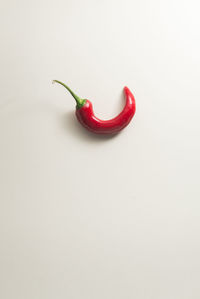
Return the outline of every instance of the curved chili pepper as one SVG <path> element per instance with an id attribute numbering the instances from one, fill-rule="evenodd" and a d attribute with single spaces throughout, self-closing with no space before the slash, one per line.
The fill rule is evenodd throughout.
<path id="1" fill-rule="evenodd" d="M 124 92 L 126 100 L 126 103 L 124 108 L 120 114 L 114 118 L 109 120 L 101 120 L 94 115 L 92 104 L 89 100 L 79 98 L 68 86 L 57 80 L 52 81 L 56 82 L 62 85 L 69 91 L 76 101 L 77 105 L 76 106 L 76 114 L 77 118 L 82 125 L 84 127 L 90 131 L 97 134 L 113 134 L 117 133 L 127 126 L 133 117 L 135 113 L 136 107 L 134 96 L 128 88 L 129 87 L 124 87 Z"/>

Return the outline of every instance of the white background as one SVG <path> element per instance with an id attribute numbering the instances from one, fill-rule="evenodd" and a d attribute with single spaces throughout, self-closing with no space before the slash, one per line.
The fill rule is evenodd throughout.
<path id="1" fill-rule="evenodd" d="M 200 35 L 199 0 L 169 0 L 102 1 L 88 0 L 35 0 L 7 0 L 0 3 L 0 74 L 1 78 L 0 99 L 0 299 L 134 299 L 200 299 L 200 189 L 199 185 L 200 165 L 200 118 Z M 100 138 L 85 131 L 74 118 L 75 101 L 63 87 L 51 84 L 52 79 L 64 81 L 81 97 L 90 99 L 93 103 L 96 115 L 105 119 L 115 116 L 124 106 L 122 90 L 125 84 L 133 91 L 137 103 L 137 111 L 132 123 L 115 138 Z"/>

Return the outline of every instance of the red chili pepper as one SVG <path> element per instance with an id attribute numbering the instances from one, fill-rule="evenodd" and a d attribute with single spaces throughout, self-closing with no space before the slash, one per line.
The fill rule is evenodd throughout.
<path id="1" fill-rule="evenodd" d="M 128 88 L 129 87 L 124 87 L 124 92 L 126 100 L 126 103 L 124 108 L 120 114 L 114 118 L 109 120 L 101 120 L 97 118 L 94 114 L 92 104 L 89 100 L 79 98 L 68 86 L 57 80 L 52 81 L 56 82 L 62 85 L 69 91 L 76 101 L 77 104 L 76 109 L 76 115 L 78 120 L 85 128 L 94 133 L 101 134 L 112 134 L 117 133 L 127 126 L 133 117 L 135 113 L 136 107 L 134 96 Z"/>

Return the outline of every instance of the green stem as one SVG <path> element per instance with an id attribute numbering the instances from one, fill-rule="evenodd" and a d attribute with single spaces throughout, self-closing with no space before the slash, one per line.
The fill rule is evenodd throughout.
<path id="1" fill-rule="evenodd" d="M 80 108 L 85 104 L 86 100 L 82 99 L 75 94 L 68 86 L 60 81 L 56 80 L 52 80 L 54 81 L 51 83 L 55 83 L 56 82 L 60 84 L 66 88 L 68 90 L 75 100 L 77 104 L 77 108 Z"/>

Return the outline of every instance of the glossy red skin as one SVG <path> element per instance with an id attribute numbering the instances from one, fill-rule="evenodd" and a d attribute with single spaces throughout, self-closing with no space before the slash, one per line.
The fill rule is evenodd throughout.
<path id="1" fill-rule="evenodd" d="M 136 109 L 135 99 L 128 87 L 124 87 L 124 93 L 126 101 L 126 102 L 125 106 L 120 114 L 114 118 L 109 120 L 101 120 L 94 115 L 92 104 L 89 100 L 86 100 L 86 102 L 81 108 L 77 108 L 76 110 L 76 114 L 77 118 L 82 125 L 87 129 L 92 132 L 98 134 L 113 134 L 117 133 L 127 126 L 129 124 L 135 113 Z"/>

